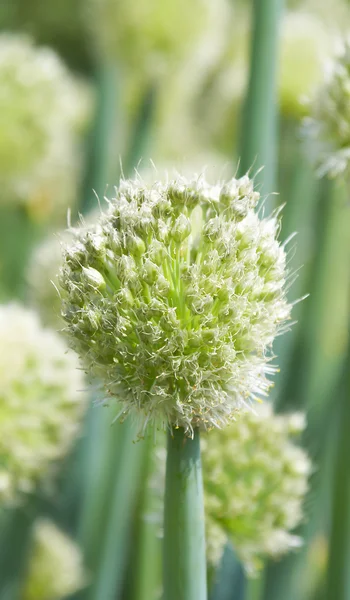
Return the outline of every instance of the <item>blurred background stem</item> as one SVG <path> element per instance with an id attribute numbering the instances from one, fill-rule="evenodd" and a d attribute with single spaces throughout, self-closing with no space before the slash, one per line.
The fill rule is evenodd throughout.
<path id="1" fill-rule="evenodd" d="M 253 0 L 253 21 L 251 43 L 250 72 L 248 88 L 244 109 L 243 120 L 243 127 L 241 133 L 240 164 L 241 175 L 253 168 L 253 173 L 263 166 L 263 171 L 257 176 L 257 180 L 261 185 L 261 194 L 269 194 L 275 190 L 276 179 L 277 109 L 277 95 L 276 82 L 278 54 L 279 27 L 283 4 L 283 0 Z"/>

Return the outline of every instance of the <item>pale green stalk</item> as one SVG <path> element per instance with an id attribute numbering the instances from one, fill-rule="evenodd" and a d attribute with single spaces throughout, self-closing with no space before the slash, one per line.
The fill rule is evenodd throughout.
<path id="1" fill-rule="evenodd" d="M 331 528 L 329 544 L 329 552 L 326 591 L 326 598 L 338 600 L 348 600 L 350 592 L 349 560 L 350 556 L 350 471 L 349 467 L 350 445 L 349 429 L 350 425 L 350 372 L 349 367 L 350 351 L 346 359 L 338 403 L 337 446 L 337 451 L 332 484 L 333 495 L 332 502 Z"/>
<path id="2" fill-rule="evenodd" d="M 185 436 L 184 429 L 180 428 L 168 433 L 168 448 L 166 472 L 166 484 L 164 518 L 164 541 L 163 570 L 164 600 L 207 600 L 207 594 L 204 511 L 200 448 L 200 436 L 199 431 L 195 429 L 193 439 Z"/>
<path id="3" fill-rule="evenodd" d="M 141 495 L 138 516 L 135 526 L 136 534 L 136 539 L 132 553 L 131 559 L 133 567 L 131 572 L 136 572 L 137 576 L 131 583 L 131 596 L 132 600 L 155 600 L 161 586 L 161 541 L 159 517 L 159 493 L 152 487 L 151 482 L 155 467 L 154 463 L 156 459 L 153 455 L 156 448 L 153 436 L 149 436 L 145 441 L 146 446 L 144 452 L 142 467 L 142 480 L 140 488 Z"/>
<path id="4" fill-rule="evenodd" d="M 114 600 L 119 597 L 121 590 L 128 552 L 128 544 L 131 543 L 129 532 L 134 511 L 136 507 L 137 493 L 139 487 L 141 471 L 141 457 L 144 450 L 144 445 L 142 441 L 134 442 L 136 435 L 135 428 L 129 420 L 122 424 L 120 432 L 121 440 L 119 450 L 120 461 L 116 460 L 116 471 L 114 475 L 114 488 L 112 494 L 111 507 L 107 514 L 106 529 L 96 579 L 89 597 L 93 600 Z"/>
<path id="5" fill-rule="evenodd" d="M 282 0 L 254 0 L 253 7 L 253 20 L 249 85 L 244 110 L 243 126 L 241 134 L 240 169 L 242 174 L 253 168 L 253 172 L 264 166 L 263 171 L 258 177 L 262 187 L 262 193 L 267 194 L 273 192 L 275 188 L 276 168 L 277 95 L 276 84 L 278 49 L 278 30 L 283 4 Z"/>
<path id="6" fill-rule="evenodd" d="M 210 595 L 210 600 L 244 600 L 246 591 L 247 583 L 242 565 L 237 558 L 231 545 L 227 544 L 225 547 L 221 561 L 216 573 L 216 575 Z"/>

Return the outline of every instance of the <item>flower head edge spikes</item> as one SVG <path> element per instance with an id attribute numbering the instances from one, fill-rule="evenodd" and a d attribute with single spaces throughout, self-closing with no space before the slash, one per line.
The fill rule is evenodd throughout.
<path id="1" fill-rule="evenodd" d="M 172 427 L 183 427 L 190 436 L 194 427 L 208 429 L 225 425 L 249 400 L 266 394 L 270 385 L 267 376 L 275 370 L 270 364 L 271 346 L 275 336 L 283 330 L 291 308 L 285 297 L 286 257 L 284 246 L 277 241 L 279 226 L 278 214 L 262 219 L 254 210 L 260 197 L 248 175 L 210 186 L 203 175 L 188 179 L 178 175 L 174 179 L 147 185 L 138 177 L 133 180 L 122 180 L 106 212 L 101 214 L 94 228 L 77 230 L 74 242 L 66 247 L 60 276 L 63 301 L 62 315 L 66 322 L 71 344 L 83 360 L 88 372 L 102 381 L 108 395 L 120 400 L 123 414 L 132 413 L 141 415 L 145 427 L 150 422 Z"/>

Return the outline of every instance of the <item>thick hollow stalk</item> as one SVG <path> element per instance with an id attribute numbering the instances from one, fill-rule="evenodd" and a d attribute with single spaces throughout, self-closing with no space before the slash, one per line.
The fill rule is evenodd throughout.
<path id="1" fill-rule="evenodd" d="M 251 53 L 250 76 L 244 112 L 243 127 L 241 134 L 240 165 L 240 170 L 242 174 L 248 171 L 253 165 L 255 171 L 264 165 L 264 170 L 259 176 L 259 180 L 262 185 L 262 193 L 269 193 L 274 192 L 276 165 L 277 95 L 276 88 L 277 55 L 278 43 L 278 27 L 283 5 L 282 0 L 254 0 L 253 7 L 253 23 Z"/>
<path id="2" fill-rule="evenodd" d="M 204 508 L 200 450 L 200 436 L 199 431 L 195 430 L 193 440 L 185 436 L 184 429 L 180 428 L 168 434 L 168 447 L 166 473 L 166 483 L 164 521 L 164 545 L 163 570 L 164 600 L 207 600 Z"/>

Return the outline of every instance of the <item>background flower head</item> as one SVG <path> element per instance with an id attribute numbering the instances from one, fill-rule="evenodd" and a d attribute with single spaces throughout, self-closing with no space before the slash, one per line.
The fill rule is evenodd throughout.
<path id="1" fill-rule="evenodd" d="M 89 111 L 89 100 L 84 87 L 75 81 L 53 50 L 46 48 L 36 48 L 29 38 L 21 35 L 2 33 L 0 37 L 0 163 L 1 202 L 8 203 L 16 202 L 22 204 L 33 214 L 42 218 L 58 215 L 65 217 L 67 209 L 74 200 L 79 179 L 80 159 L 81 150 L 79 140 L 82 125 L 86 119 Z"/>
<path id="2" fill-rule="evenodd" d="M 41 518 L 34 525 L 28 567 L 20 600 L 54 600 L 61 599 L 76 592 L 86 584 L 86 576 L 83 564 L 82 554 L 78 546 L 50 520 Z"/>
<path id="3" fill-rule="evenodd" d="M 303 519 L 302 505 L 308 486 L 307 481 L 311 471 L 311 464 L 305 452 L 293 442 L 293 437 L 304 429 L 305 423 L 302 414 L 274 415 L 270 404 L 266 402 L 258 407 L 256 412 L 249 411 L 239 416 L 236 421 L 222 431 L 216 430 L 210 432 L 202 439 L 202 452 L 207 532 L 207 548 L 209 561 L 217 565 L 221 557 L 225 544 L 230 541 L 249 574 L 254 574 L 267 556 L 277 557 L 288 551 L 301 545 L 302 539 L 291 532 Z"/>
<path id="4" fill-rule="evenodd" d="M 0 500 L 5 502 L 14 500 L 19 494 L 33 491 L 38 483 L 47 475 L 54 462 L 64 456 L 77 436 L 85 403 L 82 391 L 84 384 L 77 358 L 66 346 L 60 335 L 53 331 L 42 327 L 36 314 L 15 304 L 0 306 L 0 379 L 1 383 L 0 400 Z"/>

